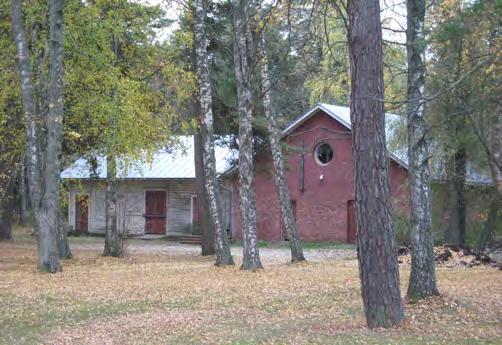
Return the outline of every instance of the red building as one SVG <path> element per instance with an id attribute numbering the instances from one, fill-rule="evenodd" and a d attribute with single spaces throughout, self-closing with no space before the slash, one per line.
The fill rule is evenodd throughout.
<path id="1" fill-rule="evenodd" d="M 307 241 L 330 241 L 351 242 L 355 240 L 356 233 L 354 199 L 355 180 L 349 108 L 325 104 L 319 104 L 308 112 L 294 120 L 283 132 L 283 141 L 287 144 L 286 161 L 286 172 L 291 201 L 295 215 L 301 239 Z M 273 241 L 283 241 L 286 235 L 281 216 L 276 190 L 271 158 L 256 157 L 255 182 L 258 238 L 262 240 Z M 400 151 L 390 150 L 389 170 L 394 208 L 395 213 L 409 213 L 406 155 L 399 155 Z M 240 220 L 238 190 L 238 180 L 234 177 L 231 181 L 232 195 L 232 216 L 231 227 L 233 238 L 242 239 Z M 395 115 L 386 115 L 387 138 L 393 133 L 392 123 L 399 118 Z"/>

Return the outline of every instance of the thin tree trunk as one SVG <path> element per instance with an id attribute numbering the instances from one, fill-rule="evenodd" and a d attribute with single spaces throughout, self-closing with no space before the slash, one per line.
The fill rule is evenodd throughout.
<path id="1" fill-rule="evenodd" d="M 62 259 L 71 259 L 72 257 L 71 249 L 70 248 L 68 238 L 68 231 L 67 227 L 65 227 L 63 219 L 60 208 L 58 214 L 58 231 L 57 236 L 58 236 L 57 240 L 59 256 Z"/>
<path id="2" fill-rule="evenodd" d="M 274 169 L 277 192 L 281 208 L 281 213 L 288 237 L 291 250 L 291 262 L 305 261 L 305 259 L 300 241 L 296 222 L 291 204 L 288 186 L 285 179 L 284 168 L 284 159 L 280 144 L 280 133 L 278 129 L 276 117 L 272 107 L 271 94 L 271 85 L 269 77 L 266 43 L 264 34 L 262 31 L 261 44 L 261 70 L 262 88 L 264 112 L 267 120 L 267 125 Z"/>
<path id="3" fill-rule="evenodd" d="M 453 118 L 449 123 L 449 127 L 453 144 L 453 151 L 450 156 L 450 160 L 449 166 L 451 169 L 449 182 L 450 222 L 447 230 L 446 237 L 448 244 L 463 246 L 465 245 L 466 230 L 466 208 L 465 189 L 467 162 L 467 156 L 466 143 L 464 137 L 466 133 L 466 116 L 460 115 Z M 451 50 L 450 56 L 456 56 L 456 64 L 455 73 L 456 79 L 460 77 L 462 70 L 463 39 L 461 38 L 454 41 Z M 463 99 L 465 93 L 461 88 L 455 94 L 451 104 L 451 108 L 461 114 L 464 110 Z"/>
<path id="4" fill-rule="evenodd" d="M 436 283 L 435 274 L 435 258 L 433 248 L 433 236 L 431 216 L 430 176 L 429 163 L 429 151 L 426 136 L 427 128 L 425 104 L 425 77 L 426 71 L 425 60 L 425 52 L 426 48 L 424 28 L 425 12 L 425 0 L 407 0 L 407 42 L 408 64 L 407 112 L 408 126 L 408 145 L 410 192 L 411 222 L 412 231 L 411 238 L 412 243 L 411 264 L 411 271 L 407 295 L 410 300 L 416 300 L 433 295 L 439 294 Z"/>
<path id="5" fill-rule="evenodd" d="M 487 217 L 482 230 L 477 239 L 477 246 L 479 251 L 484 251 L 492 240 L 499 220 L 499 212 L 502 207 L 502 176 L 496 160 L 501 155 L 497 155 L 497 151 L 502 150 L 500 146 L 500 138 L 497 138 L 497 134 L 502 134 L 501 132 L 497 133 L 497 123 L 494 127 L 494 133 L 495 135 L 493 139 L 494 143 L 493 148 L 493 160 L 488 157 L 490 170 L 492 181 L 492 187 L 490 191 L 489 209 Z M 498 118 L 496 121 L 501 122 Z"/>
<path id="6" fill-rule="evenodd" d="M 207 50 L 206 26 L 205 24 L 206 12 L 203 4 L 203 0 L 194 0 L 195 12 L 195 35 L 196 57 L 196 67 L 199 85 L 199 99 L 201 119 L 202 120 L 201 133 L 203 144 L 203 161 L 205 180 L 205 186 L 215 233 L 216 261 L 215 265 L 220 266 L 235 265 L 230 251 L 228 235 L 223 229 L 221 209 L 221 200 L 219 199 L 218 186 L 216 176 L 216 168 L 214 146 L 214 135 L 212 105 L 211 83 L 209 73 Z"/>
<path id="7" fill-rule="evenodd" d="M 215 248 L 215 236 L 213 223 L 210 212 L 210 207 L 207 196 L 206 189 L 206 180 L 204 172 L 203 158 L 204 150 L 202 134 L 199 132 L 194 135 L 194 155 L 196 178 L 197 195 L 198 205 L 197 205 L 200 217 L 200 221 L 198 225 L 200 227 L 202 240 L 201 241 L 202 256 L 213 255 L 216 253 Z"/>
<path id="8" fill-rule="evenodd" d="M 486 250 L 487 246 L 493 239 L 493 235 L 496 229 L 498 220 L 498 213 L 502 205 L 501 198 L 500 194 L 495 186 L 491 188 L 489 206 L 487 218 L 484 224 L 483 229 L 480 233 L 477 240 L 477 246 L 478 250 L 482 251 Z"/>
<path id="9" fill-rule="evenodd" d="M 450 166 L 452 170 L 449 184 L 450 220 L 446 235 L 447 244 L 461 246 L 465 245 L 466 223 L 466 208 L 465 189 L 466 167 L 466 151 L 464 146 L 461 142 L 455 150 L 454 154 L 450 157 L 451 161 Z M 457 136 L 461 131 L 456 131 L 455 132 Z"/>
<path id="10" fill-rule="evenodd" d="M 15 205 L 14 192 L 15 178 L 10 177 L 5 189 L 2 194 L 0 206 L 0 241 L 8 241 L 12 240 L 12 232 L 13 218 Z"/>
<path id="11" fill-rule="evenodd" d="M 117 224 L 117 185 L 116 176 L 117 174 L 116 157 L 109 152 L 106 158 L 107 165 L 106 188 L 106 224 L 105 245 L 103 255 L 106 256 L 120 257 L 123 253 L 122 236 L 119 234 Z"/>
<path id="12" fill-rule="evenodd" d="M 489 143 L 485 142 L 484 141 L 483 146 L 487 155 L 489 167 L 493 185 L 491 191 L 488 215 L 482 231 L 479 235 L 477 241 L 477 246 L 479 250 L 484 251 L 493 239 L 493 236 L 496 230 L 497 225 L 500 221 L 499 211 L 502 209 L 502 120 L 500 116 L 495 118 L 490 128 Z M 499 108 L 497 108 L 497 114 L 500 113 Z M 481 140 L 482 136 L 478 136 Z"/>
<path id="13" fill-rule="evenodd" d="M 355 189 L 358 236 L 358 255 L 362 294 L 367 323 L 370 328 L 381 327 L 390 327 L 399 323 L 404 317 L 403 305 L 400 292 L 399 275 L 390 194 L 390 185 L 388 171 L 389 162 L 386 147 L 384 109 L 383 65 L 382 56 L 382 37 L 379 1 L 350 0 L 348 6 L 350 28 L 348 37 L 351 67 L 351 113 L 353 148 L 355 163 Z"/>
<path id="14" fill-rule="evenodd" d="M 247 9 L 249 4 L 245 1 L 237 0 L 234 6 L 234 31 L 235 35 L 234 44 L 234 63 L 237 85 L 238 101 L 239 123 L 239 181 L 240 187 L 239 191 L 240 203 L 241 220 L 243 231 L 243 258 L 242 269 L 249 270 L 263 269 L 259 255 L 256 222 L 256 205 L 253 181 L 254 177 L 253 160 L 252 110 L 252 98 L 249 71 L 247 59 L 246 37 L 247 23 L 248 19 L 247 14 Z"/>
<path id="15" fill-rule="evenodd" d="M 24 226 L 27 222 L 27 199 L 26 188 L 25 165 L 26 158 L 23 154 L 22 159 L 20 166 L 19 183 L 19 215 L 20 215 L 19 219 L 20 225 Z"/>
<path id="16" fill-rule="evenodd" d="M 20 76 L 23 108 L 26 133 L 26 161 L 27 176 L 31 206 L 34 211 L 39 207 L 41 190 L 41 182 L 38 166 L 37 123 L 39 122 L 36 113 L 36 107 L 33 92 L 33 81 L 28 46 L 24 29 L 24 25 L 21 0 L 11 0 L 12 10 L 12 26 L 14 38 L 17 50 L 18 65 Z"/>

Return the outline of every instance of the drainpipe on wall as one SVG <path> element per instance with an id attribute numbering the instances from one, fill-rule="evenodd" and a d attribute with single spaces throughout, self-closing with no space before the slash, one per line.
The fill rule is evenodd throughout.
<path id="1" fill-rule="evenodd" d="M 227 232 L 229 232 L 229 237 L 231 240 L 232 236 L 232 230 L 233 226 L 232 222 L 233 222 L 232 216 L 233 206 L 233 191 L 230 189 L 224 186 L 220 180 L 220 188 L 227 192 L 229 196 L 229 214 L 226 215 L 229 217 L 229 228 Z"/>

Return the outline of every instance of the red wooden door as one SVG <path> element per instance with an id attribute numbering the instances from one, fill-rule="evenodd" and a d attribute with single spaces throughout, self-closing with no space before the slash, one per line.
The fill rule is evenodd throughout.
<path id="1" fill-rule="evenodd" d="M 88 219 L 89 199 L 88 195 L 77 195 L 75 198 L 75 228 L 76 232 L 88 233 Z"/>
<path id="2" fill-rule="evenodd" d="M 166 234 L 166 191 L 146 191 L 145 202 L 145 233 L 150 234 Z"/>
<path id="3" fill-rule="evenodd" d="M 198 225 L 200 222 L 200 211 L 199 206 L 198 199 L 197 195 L 193 195 L 192 198 L 192 224 L 194 225 Z"/>
<path id="4" fill-rule="evenodd" d="M 348 223 L 347 238 L 347 242 L 352 243 L 356 242 L 357 234 L 357 227 L 356 216 L 355 201 L 353 200 L 349 200 L 347 205 Z"/>

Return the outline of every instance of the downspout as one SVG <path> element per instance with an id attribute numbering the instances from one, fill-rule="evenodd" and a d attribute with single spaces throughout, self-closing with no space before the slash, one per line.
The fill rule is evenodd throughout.
<path id="1" fill-rule="evenodd" d="M 220 179 L 219 181 L 221 182 L 219 184 L 221 189 L 222 189 L 228 193 L 229 199 L 229 211 L 227 215 L 229 220 L 229 239 L 232 239 L 233 231 L 233 216 L 232 218 L 233 210 L 233 191 L 230 189 L 224 186 Z"/>

